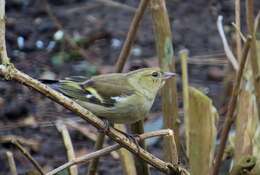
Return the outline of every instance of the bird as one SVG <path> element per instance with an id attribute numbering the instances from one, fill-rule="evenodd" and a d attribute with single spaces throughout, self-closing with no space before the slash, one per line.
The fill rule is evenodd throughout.
<path id="1" fill-rule="evenodd" d="M 83 107 L 87 109 L 97 116 L 111 123 L 124 124 L 131 124 L 143 119 L 148 115 L 159 89 L 165 84 L 166 80 L 176 75 L 174 72 L 164 72 L 159 68 L 153 67 L 151 68 L 144 68 L 124 73 L 111 73 L 94 76 L 89 79 L 81 76 L 69 77 L 62 80 L 42 80 L 42 82 L 48 84 L 56 90 L 68 97 L 72 99 Z"/>

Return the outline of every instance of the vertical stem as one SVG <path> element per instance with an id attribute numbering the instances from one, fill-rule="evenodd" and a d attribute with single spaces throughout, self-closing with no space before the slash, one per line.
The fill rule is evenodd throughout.
<path id="1" fill-rule="evenodd" d="M 42 168 L 38 163 L 31 155 L 18 141 L 13 139 L 12 141 L 11 139 L 11 143 L 15 146 L 16 146 L 19 151 L 32 163 L 37 170 L 38 170 L 39 174 L 44 175 L 45 175 L 45 174 Z"/>
<path id="2" fill-rule="evenodd" d="M 143 161 L 143 160 L 136 156 L 134 156 L 135 160 L 135 164 L 137 172 L 138 175 L 148 175 L 150 174 L 150 170 L 147 163 Z M 131 129 L 132 133 L 140 135 L 139 134 L 145 133 L 144 132 L 144 121 L 142 120 L 140 121 L 139 121 L 131 125 Z M 140 146 L 145 149 L 146 149 L 146 147 L 145 140 L 141 140 L 143 141 L 139 141 L 139 146 Z"/>
<path id="3" fill-rule="evenodd" d="M 179 54 L 180 56 L 181 61 L 182 75 L 182 85 L 183 99 L 184 117 L 185 128 L 186 146 L 186 152 L 188 156 L 189 154 L 189 143 L 190 145 L 189 136 L 189 114 L 189 91 L 188 74 L 187 62 L 188 58 L 188 50 L 184 49 L 186 50 L 181 50 Z"/>
<path id="4" fill-rule="evenodd" d="M 255 88 L 255 92 L 257 104 L 257 108 L 260 109 L 260 61 L 258 57 L 257 56 L 256 41 L 256 37 L 254 23 L 254 13 L 253 15 L 254 9 L 254 0 L 247 0 L 246 2 L 247 22 L 247 26 L 249 34 L 252 36 L 252 41 L 250 51 L 250 60 L 253 73 L 253 79 Z M 260 112 L 258 112 L 258 117 L 260 120 Z"/>
<path id="5" fill-rule="evenodd" d="M 135 165 L 133 155 L 127 150 L 123 148 L 122 148 L 118 150 L 118 154 L 119 153 L 122 166 L 124 174 L 125 175 L 137 175 L 136 166 L 135 168 L 134 163 Z M 115 126 L 113 126 L 121 131 L 126 132 L 126 128 L 124 124 L 115 124 Z"/>
<path id="6" fill-rule="evenodd" d="M 3 64 L 8 64 L 10 63 L 9 59 L 7 55 L 6 48 L 5 31 L 5 0 L 0 0 L 0 42 L 1 40 L 0 45 L 0 63 Z"/>
<path id="7" fill-rule="evenodd" d="M 92 160 L 91 161 L 88 167 L 89 167 L 88 169 L 88 173 L 86 174 L 91 175 L 95 175 L 96 173 L 99 161 L 99 157 L 97 158 L 96 158 Z M 103 133 L 99 133 L 97 139 L 96 143 L 95 144 L 95 150 L 97 150 L 102 149 L 105 138 L 105 134 Z"/>
<path id="8" fill-rule="evenodd" d="M 146 8 L 148 4 L 149 0 L 141 0 L 141 1 L 135 13 L 132 21 L 130 25 L 128 33 L 122 49 L 120 53 L 119 57 L 116 64 L 116 72 L 120 73 L 121 72 L 123 71 L 123 68 L 126 62 L 136 35 L 137 31 L 138 28 L 145 11 Z M 105 135 L 102 133 L 100 133 L 96 142 L 100 142 L 99 143 L 95 145 L 100 147 L 94 147 L 97 149 L 101 149 L 103 146 L 104 139 Z M 91 172 L 95 173 L 97 168 L 98 162 L 98 158 L 92 160 L 89 166 L 89 169 L 91 169 Z M 89 173 L 88 173 L 88 175 L 93 175 Z M 97 167 L 92 167 L 95 165 Z"/>
<path id="9" fill-rule="evenodd" d="M 172 38 L 171 29 L 167 12 L 166 5 L 164 0 L 151 0 L 150 2 L 154 28 L 155 38 L 156 40 L 157 54 L 159 58 L 159 62 L 160 66 L 163 71 L 175 71 L 175 62 L 173 58 L 174 56 L 172 42 Z M 176 78 L 173 78 L 168 81 L 162 89 L 162 107 L 164 118 L 164 127 L 167 128 L 173 129 L 176 138 L 177 149 L 179 153 L 180 148 L 179 129 L 178 106 L 177 95 L 177 91 Z M 167 161 L 173 162 L 174 160 L 173 153 L 169 152 L 170 150 L 168 140 L 164 139 L 164 147 L 165 157 Z"/>
<path id="10" fill-rule="evenodd" d="M 233 123 L 235 118 L 234 119 L 234 114 L 236 107 L 237 99 L 239 92 L 241 82 L 246 62 L 248 56 L 247 56 L 249 51 L 251 42 L 251 38 L 247 38 L 242 54 L 238 73 L 236 77 L 235 83 L 233 89 L 231 98 L 229 102 L 228 111 L 226 115 L 224 124 L 223 128 L 221 132 L 220 142 L 219 149 L 216 155 L 215 164 L 214 162 L 213 168 L 212 175 L 218 175 L 221 162 L 224 151 L 226 145 L 227 137 L 228 139 L 228 134 Z"/>
<path id="11" fill-rule="evenodd" d="M 63 140 L 63 141 L 67 154 L 68 161 L 74 160 L 76 158 L 73 146 L 70 135 L 66 126 L 62 121 L 57 121 L 56 126 L 57 130 L 61 133 Z M 70 167 L 69 170 L 70 175 L 78 175 L 78 172 L 77 165 L 74 165 Z"/>
<path id="12" fill-rule="evenodd" d="M 241 39 L 240 35 L 241 31 L 240 13 L 240 0 L 235 0 L 235 22 L 237 27 L 236 34 L 236 50 L 237 50 L 236 54 L 237 54 L 236 56 L 238 59 L 241 58 L 241 49 L 242 51 Z"/>
<path id="13" fill-rule="evenodd" d="M 7 151 L 6 154 L 10 170 L 11 174 L 12 175 L 18 175 L 17 172 L 16 165 L 14 160 L 13 153 L 9 151 Z"/>

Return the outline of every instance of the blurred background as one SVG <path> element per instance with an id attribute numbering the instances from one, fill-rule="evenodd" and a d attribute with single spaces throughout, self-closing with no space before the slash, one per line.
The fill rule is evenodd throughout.
<path id="1" fill-rule="evenodd" d="M 35 78 L 58 79 L 68 76 L 81 75 L 89 77 L 97 74 L 113 72 L 115 64 L 123 44 L 132 18 L 139 2 L 138 0 L 116 0 L 110 1 L 100 0 L 6 0 L 6 38 L 9 57 L 16 67 Z M 222 43 L 217 30 L 216 23 L 218 15 L 223 15 L 224 29 L 230 44 L 234 49 L 234 29 L 231 24 L 234 20 L 234 0 L 166 0 L 173 36 L 172 40 L 175 52 L 177 71 L 180 75 L 180 66 L 177 52 L 185 48 L 189 50 L 189 77 L 191 85 L 197 87 L 211 97 L 221 114 L 226 111 L 223 96 L 224 92 L 222 84 L 228 62 L 225 56 Z M 81 155 L 93 151 L 94 141 L 79 132 L 78 128 L 88 129 L 86 132 L 96 134 L 96 130 L 63 108 L 37 93 L 16 83 L 0 81 L 0 136 L 15 135 L 21 138 L 36 160 L 46 169 L 52 169 L 66 162 L 65 149 L 60 135 L 55 126 L 55 122 L 59 119 L 69 122 L 68 126 L 77 155 Z M 125 69 L 127 71 L 142 67 L 158 66 L 156 55 L 155 42 L 151 17 L 149 10 L 147 8 Z M 13 149 L 19 174 L 26 174 L 33 168 L 26 158 L 8 144 L 2 144 L 0 148 L 0 175 L 7 175 L 9 170 L 6 162 L 5 153 L 6 149 Z M 101 162 L 99 174 L 122 174 L 122 170 L 119 165 L 119 159 L 108 155 Z M 145 126 L 147 130 L 155 130 L 162 127 L 161 115 L 160 98 L 155 101 L 150 117 Z M 148 150 L 162 158 L 160 139 L 148 142 Z M 246 31 L 244 0 L 241 9 L 242 31 Z M 260 8 L 260 1 L 255 1 L 255 7 L 256 13 Z M 85 172 L 87 165 L 82 165 L 79 172 Z M 152 174 L 160 174 L 159 172 L 152 169 Z M 180 98 L 180 104 L 182 108 L 182 102 Z"/>

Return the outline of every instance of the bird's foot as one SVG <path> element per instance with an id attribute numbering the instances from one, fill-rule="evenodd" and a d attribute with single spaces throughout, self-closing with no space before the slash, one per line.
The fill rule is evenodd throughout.
<path id="1" fill-rule="evenodd" d="M 130 140 L 132 140 L 135 145 L 137 146 L 138 152 L 137 153 L 141 152 L 140 151 L 141 146 L 139 144 L 139 139 L 140 141 L 139 136 L 138 134 L 129 134 L 120 130 L 116 128 L 113 128 L 122 134 Z"/>
<path id="2" fill-rule="evenodd" d="M 99 132 L 105 134 L 107 134 L 110 130 L 110 124 L 108 120 L 103 120 L 105 124 L 105 127 L 102 129 L 98 129 Z"/>

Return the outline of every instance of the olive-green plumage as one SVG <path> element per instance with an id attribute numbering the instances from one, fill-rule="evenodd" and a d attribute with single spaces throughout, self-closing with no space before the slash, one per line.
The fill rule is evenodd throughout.
<path id="1" fill-rule="evenodd" d="M 115 123 L 132 123 L 142 119 L 147 116 L 149 112 L 158 91 L 164 84 L 165 80 L 176 74 L 168 72 L 163 72 L 158 68 L 145 68 L 126 73 L 115 73 L 96 76 L 84 81 L 84 78 L 67 78 L 67 79 L 58 81 L 58 87 L 56 84 L 56 88 L 65 95 L 73 99 L 81 105 L 100 117 Z"/>

